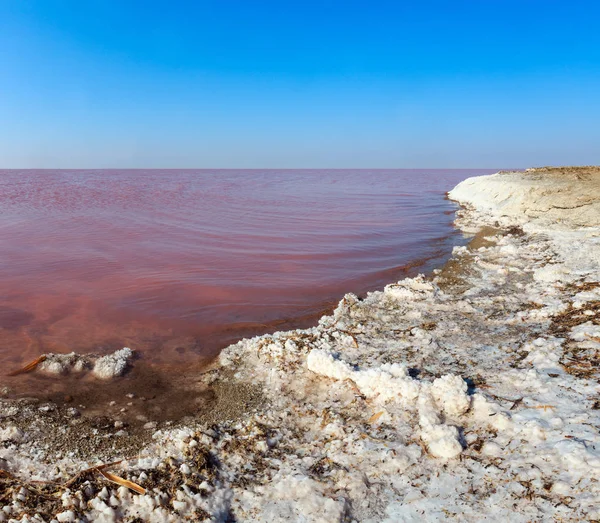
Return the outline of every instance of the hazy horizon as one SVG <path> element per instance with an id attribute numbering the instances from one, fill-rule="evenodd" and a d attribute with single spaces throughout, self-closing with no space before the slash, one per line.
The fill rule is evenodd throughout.
<path id="1" fill-rule="evenodd" d="M 0 172 L 3 171 L 133 171 L 137 170 L 144 171 L 328 171 L 326 172 L 335 171 L 470 171 L 498 169 L 500 170 L 509 169 L 520 170 L 531 167 L 492 167 L 488 166 L 478 167 L 452 167 L 448 168 L 440 167 L 332 167 L 302 167 L 298 168 L 282 167 L 255 167 L 251 168 L 233 167 L 169 167 L 165 166 L 149 167 L 97 167 L 90 166 L 86 167 L 19 167 L 15 168 L 9 167 L 0 167 Z M 533 167 L 544 167 L 542 166 L 530 166 Z"/>

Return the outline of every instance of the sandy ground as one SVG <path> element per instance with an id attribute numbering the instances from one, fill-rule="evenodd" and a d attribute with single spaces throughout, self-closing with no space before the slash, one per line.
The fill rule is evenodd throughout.
<path id="1" fill-rule="evenodd" d="M 197 379 L 210 392 L 197 416 L 174 425 L 115 426 L 114 418 L 87 418 L 68 405 L 41 404 L 35 400 L 3 401 L 0 407 L 0 521 L 507 521 L 594 521 L 600 519 L 600 393 L 598 370 L 600 354 L 600 168 L 546 168 L 467 179 L 449 194 L 463 205 L 455 224 L 473 239 L 467 247 L 456 247 L 451 261 L 433 276 L 404 279 L 362 299 L 347 294 L 332 315 L 321 318 L 317 327 L 247 339 L 224 350 L 217 365 Z M 108 472 L 135 483 L 133 489 L 110 482 L 101 472 Z"/>

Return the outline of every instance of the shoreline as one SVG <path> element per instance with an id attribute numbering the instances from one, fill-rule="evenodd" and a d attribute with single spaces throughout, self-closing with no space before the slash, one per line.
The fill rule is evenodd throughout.
<path id="1" fill-rule="evenodd" d="M 0 326 L 4 335 L 0 366 L 16 370 L 45 353 L 108 353 L 127 346 L 138 351 L 144 360 L 159 365 L 195 363 L 198 357 L 209 357 L 241 339 L 276 331 L 310 327 L 322 316 L 321 305 L 336 305 L 346 292 L 363 292 L 406 276 L 392 270 L 439 250 L 438 238 L 450 234 L 454 207 L 442 194 L 471 173 L 460 170 L 441 171 L 412 185 L 413 170 L 360 171 L 341 177 L 326 170 L 273 174 L 234 170 L 223 177 L 211 172 L 156 171 L 107 177 L 102 170 L 68 175 L 57 170 L 46 176 L 16 172 L 4 176 L 5 191 L 0 196 L 3 213 L 5 263 L 0 269 L 3 292 L 0 301 Z M 70 220 L 74 214 L 84 221 Z"/>
<path id="2" fill-rule="evenodd" d="M 78 418 L 77 431 L 101 423 L 104 427 L 116 422 L 139 442 L 148 441 L 151 435 L 144 427 L 147 423 L 161 428 L 206 418 L 205 413 L 197 410 L 211 410 L 218 401 L 216 388 L 196 379 L 199 375 L 210 371 L 218 362 L 220 351 L 242 339 L 249 339 L 284 331 L 300 330 L 314 327 L 322 316 L 332 315 L 342 296 L 318 303 L 303 314 L 247 327 L 242 331 L 238 324 L 231 325 L 231 341 L 221 347 L 218 352 L 212 350 L 206 355 L 198 355 L 194 363 L 163 363 L 149 362 L 137 351 L 129 351 L 125 358 L 119 355 L 123 348 L 111 353 L 97 352 L 45 353 L 23 367 L 11 369 L 4 390 L 0 389 L 0 400 L 33 405 L 44 405 L 58 414 L 54 422 L 61 418 L 68 426 L 74 416 Z M 370 292 L 382 289 L 390 282 L 424 273 L 432 277 L 433 271 L 443 266 L 452 255 L 452 247 L 464 244 L 457 229 L 449 227 L 448 234 L 427 241 L 429 253 L 412 261 L 351 282 L 351 293 L 363 298 Z M 27 430 L 28 424 L 19 423 L 21 430 Z M 102 360 L 108 360 L 109 365 L 101 365 Z M 115 362 L 120 360 L 120 364 L 115 368 Z M 98 455 L 82 456 L 93 458 Z"/>
<path id="3" fill-rule="evenodd" d="M 518 521 L 556 517 L 567 521 L 599 519 L 600 488 L 594 478 L 600 471 L 599 393 L 594 363 L 600 350 L 600 211 L 600 176 L 580 180 L 581 170 L 556 174 L 541 170 L 469 178 L 449 193 L 462 204 L 455 222 L 465 234 L 477 234 L 469 247 L 457 247 L 444 268 L 430 278 L 407 278 L 361 298 L 347 294 L 331 316 L 322 317 L 316 327 L 255 337 L 226 348 L 219 357 L 219 364 L 201 378 L 207 383 L 242 391 L 235 401 L 251 400 L 232 420 L 205 421 L 156 432 L 146 448 L 135 458 L 118 465 L 113 472 L 149 489 L 143 496 L 109 483 L 92 470 L 75 489 L 36 485 L 42 496 L 25 484 L 32 479 L 63 481 L 92 465 L 64 455 L 45 467 L 40 459 L 44 452 L 20 427 L 11 424 L 4 401 L 1 409 L 4 450 L 0 451 L 0 468 L 9 472 L 0 478 L 5 492 L 0 522 L 24 513 L 62 521 L 181 520 L 185 515 L 193 519 L 281 521 L 305 517 L 306 521 L 401 521 L 498 518 L 509 517 Z"/>

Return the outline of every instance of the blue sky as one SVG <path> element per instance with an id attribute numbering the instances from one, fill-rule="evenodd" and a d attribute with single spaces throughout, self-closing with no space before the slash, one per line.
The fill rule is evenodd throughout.
<path id="1" fill-rule="evenodd" d="M 266 167 L 523 167 L 532 165 L 600 163 L 600 1 L 479 0 L 465 1 L 252 1 L 0 0 L 0 168 L 204 167 L 259 168 Z"/>

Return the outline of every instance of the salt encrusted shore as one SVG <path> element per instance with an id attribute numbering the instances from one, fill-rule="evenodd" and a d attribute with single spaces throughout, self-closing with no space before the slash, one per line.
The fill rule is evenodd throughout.
<path id="1" fill-rule="evenodd" d="M 347 294 L 331 316 L 322 317 L 317 327 L 244 340 L 222 351 L 219 366 L 205 376 L 208 382 L 260 391 L 260 399 L 230 421 L 199 422 L 156 432 L 151 443 L 135 457 L 109 470 L 146 488 L 144 496 L 105 481 L 95 470 L 78 473 L 98 463 L 60 454 L 39 435 L 26 433 L 16 422 L 23 406 L 5 401 L 0 408 L 0 469 L 0 521 L 396 521 L 592 521 L 600 519 L 600 209 L 600 168 L 532 170 L 472 178 L 460 183 L 448 196 L 462 205 L 455 224 L 475 239 L 466 247 L 456 248 L 448 265 L 431 277 L 408 278 L 362 299 Z M 130 457 L 117 448 L 101 459 Z"/>

